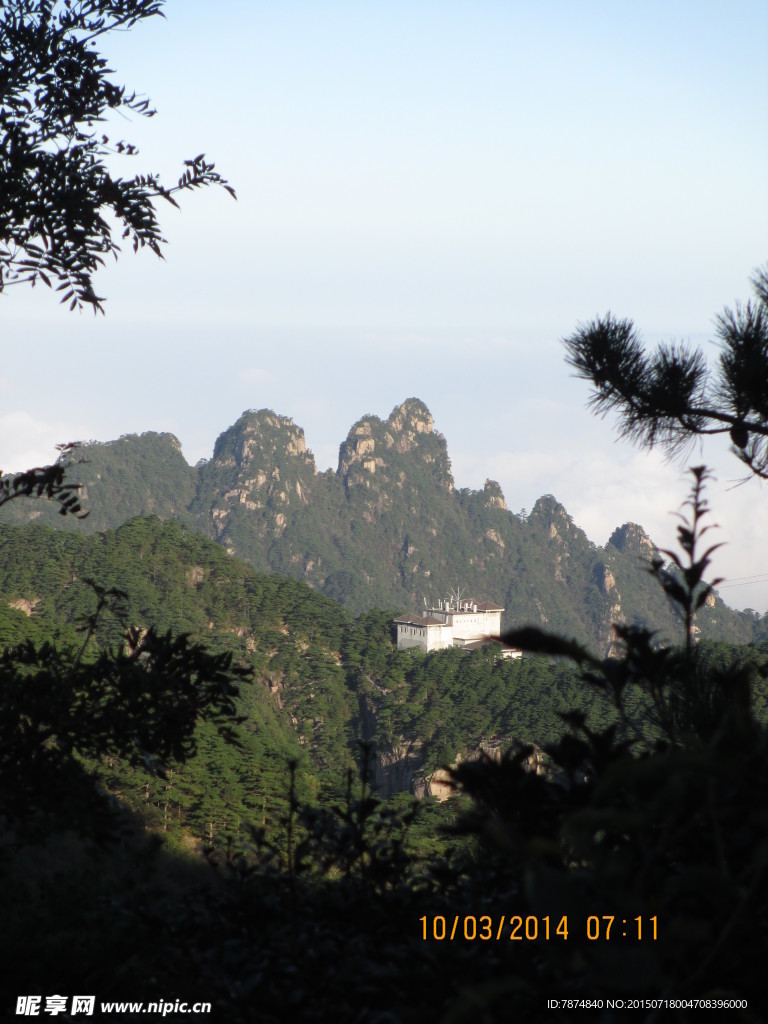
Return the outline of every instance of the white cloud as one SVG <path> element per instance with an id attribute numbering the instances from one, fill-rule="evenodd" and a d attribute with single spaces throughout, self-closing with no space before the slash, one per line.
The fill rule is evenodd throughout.
<path id="1" fill-rule="evenodd" d="M 0 466 L 4 473 L 17 472 L 54 462 L 58 455 L 56 444 L 89 438 L 88 431 L 80 421 L 59 419 L 49 420 L 35 416 L 23 410 L 16 410 L 0 415 Z"/>

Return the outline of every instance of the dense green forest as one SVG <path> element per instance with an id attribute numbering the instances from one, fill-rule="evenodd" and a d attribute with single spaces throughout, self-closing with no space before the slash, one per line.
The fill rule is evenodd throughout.
<path id="1" fill-rule="evenodd" d="M 124 645 L 126 626 L 141 631 L 150 627 L 203 640 L 211 652 L 231 654 L 250 674 L 241 684 L 236 710 L 242 718 L 238 748 L 217 740 L 215 727 L 200 725 L 197 757 L 184 765 L 171 765 L 163 779 L 114 757 L 100 765 L 85 759 L 107 787 L 154 826 L 203 839 L 239 831 L 255 816 L 271 835 L 278 828 L 286 798 L 285 767 L 290 758 L 297 760 L 296 792 L 304 798 L 325 800 L 343 793 L 348 769 L 356 764 L 359 739 L 374 743 L 374 771 L 381 790 L 389 795 L 426 786 L 435 770 L 491 742 L 493 746 L 554 739 L 559 724 L 555 713 L 578 699 L 575 672 L 543 658 L 514 662 L 483 651 L 470 656 L 456 649 L 429 656 L 393 648 L 392 612 L 371 612 L 354 619 L 335 602 L 282 575 L 262 575 L 179 523 L 150 517 L 132 520 L 115 531 L 82 537 L 41 527 L 0 527 L 3 558 L 0 573 L 0 640 L 5 645 L 49 641 L 75 652 L 82 643 L 81 631 L 96 607 L 99 592 L 120 591 L 102 610 L 85 652 Z"/>

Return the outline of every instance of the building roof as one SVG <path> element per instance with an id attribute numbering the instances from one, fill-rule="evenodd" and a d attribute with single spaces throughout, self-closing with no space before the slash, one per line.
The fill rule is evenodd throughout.
<path id="1" fill-rule="evenodd" d="M 451 606 L 446 608 L 436 607 L 430 610 L 439 611 L 443 614 L 448 612 L 454 615 L 469 614 L 473 614 L 476 612 L 503 612 L 505 607 L 489 602 L 476 602 L 471 599 L 462 599 L 459 607 Z"/>
<path id="2" fill-rule="evenodd" d="M 431 616 L 425 618 L 413 615 L 404 615 L 394 619 L 395 623 L 400 624 L 424 626 L 433 625 L 445 625 L 444 621 Z"/>

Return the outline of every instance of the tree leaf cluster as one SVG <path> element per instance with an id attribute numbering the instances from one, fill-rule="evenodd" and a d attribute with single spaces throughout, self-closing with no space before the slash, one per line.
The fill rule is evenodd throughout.
<path id="1" fill-rule="evenodd" d="M 156 209 L 158 199 L 177 206 L 176 193 L 212 185 L 221 186 L 234 197 L 234 191 L 203 154 L 183 162 L 185 168 L 176 185 L 167 187 L 155 173 L 141 173 L 125 179 L 112 171 L 115 156 L 135 157 L 137 146 L 118 138 L 112 140 L 103 130 L 116 115 L 154 116 L 148 99 L 119 85 L 99 48 L 109 33 L 124 30 L 162 14 L 163 0 L 6 0 L 0 8 L 0 221 L 0 293 L 10 284 L 41 282 L 61 295 L 60 300 L 72 309 L 87 306 L 102 313 L 104 299 L 95 292 L 93 276 L 109 256 L 117 258 L 121 248 L 113 233 L 113 223 L 135 250 L 146 247 L 161 257 L 164 241 Z"/>
<path id="2" fill-rule="evenodd" d="M 83 511 L 80 501 L 81 486 L 67 478 L 67 472 L 75 460 L 73 456 L 79 446 L 77 443 L 59 444 L 60 458 L 55 464 L 32 469 L 12 476 L 3 476 L 0 471 L 0 507 L 7 506 L 12 500 L 45 498 L 57 506 L 58 514 L 65 517 L 69 515 L 81 520 L 87 517 L 88 511 Z"/>

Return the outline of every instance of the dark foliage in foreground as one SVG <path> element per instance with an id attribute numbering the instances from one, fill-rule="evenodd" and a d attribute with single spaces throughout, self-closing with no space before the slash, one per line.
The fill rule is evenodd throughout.
<path id="1" fill-rule="evenodd" d="M 226 743 L 237 743 L 235 703 L 239 681 L 251 676 L 249 670 L 232 665 L 232 653 L 215 654 L 184 636 L 126 627 L 124 648 L 91 651 L 91 642 L 101 616 L 110 605 L 118 611 L 125 594 L 91 585 L 97 596 L 96 610 L 80 625 L 85 638 L 77 652 L 49 642 L 37 644 L 29 640 L 5 648 L 0 655 L 0 691 L 3 703 L 0 719 L 0 814 L 13 829 L 38 831 L 63 826 L 104 838 L 106 802 L 100 800 L 81 764 L 82 757 L 125 758 L 130 765 L 143 765 L 156 775 L 171 760 L 180 765 L 196 754 L 195 730 L 199 720 L 213 723 Z M 98 808 L 97 825 L 91 815 Z"/>

